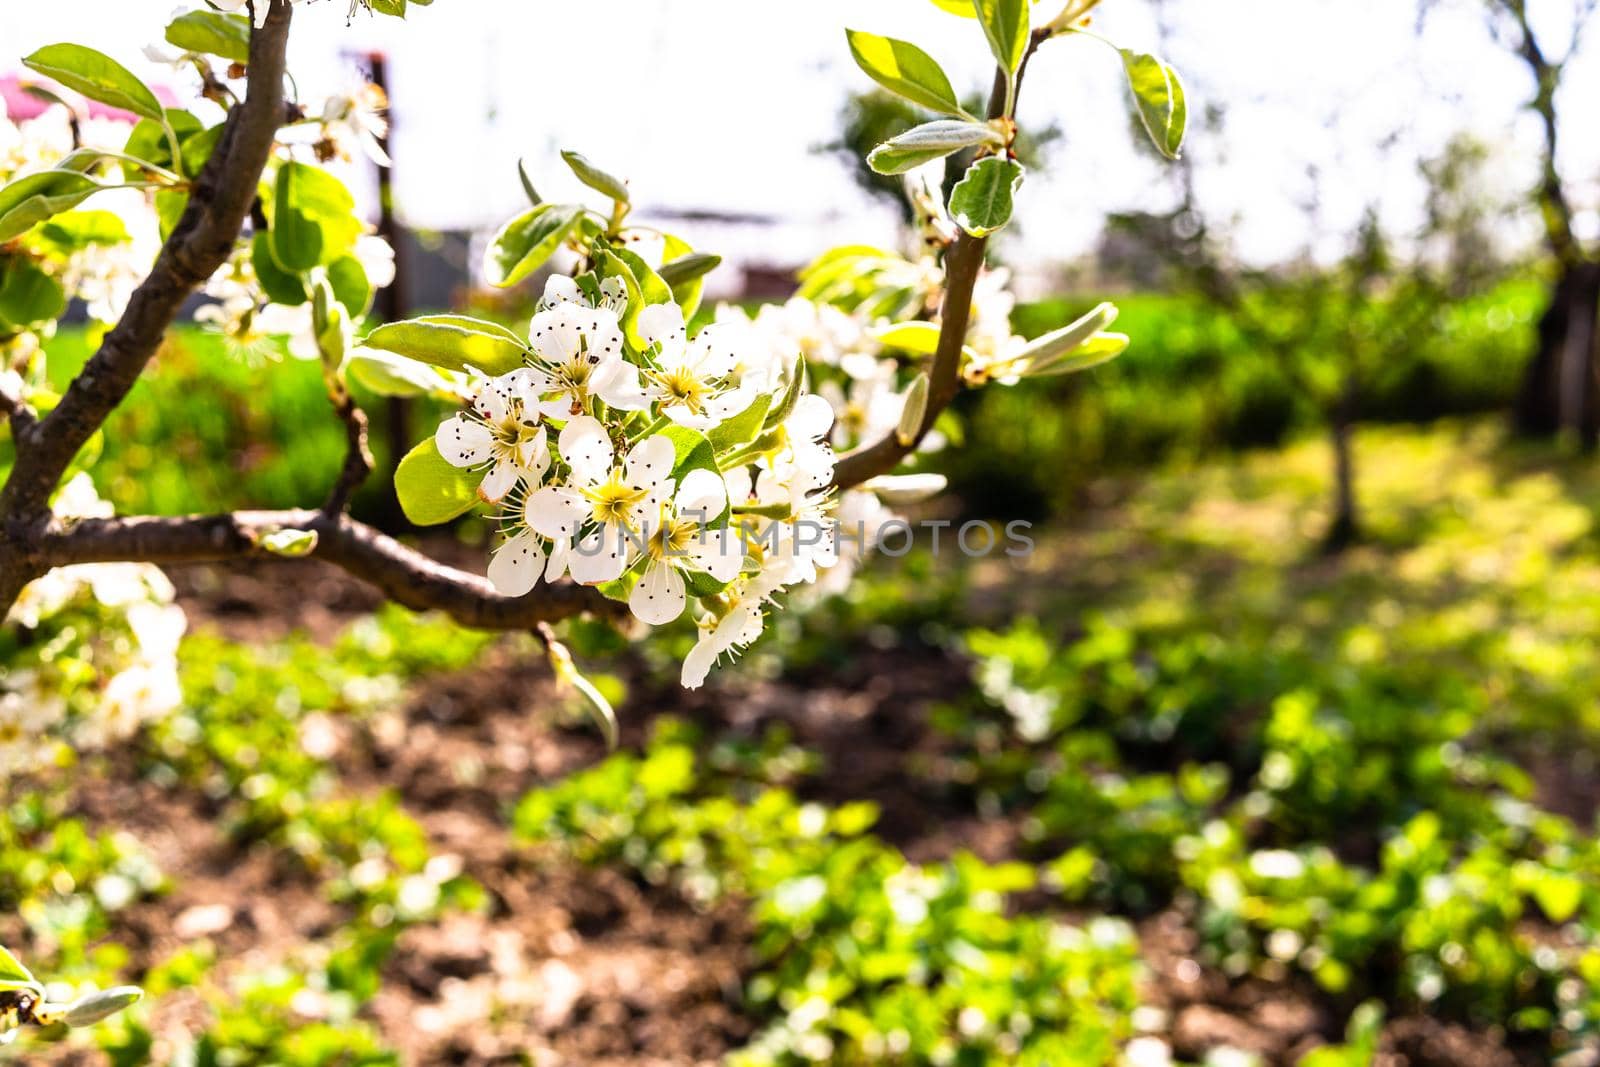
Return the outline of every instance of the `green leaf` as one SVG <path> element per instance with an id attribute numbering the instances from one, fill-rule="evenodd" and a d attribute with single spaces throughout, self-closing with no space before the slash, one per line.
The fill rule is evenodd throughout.
<path id="1" fill-rule="evenodd" d="M 720 265 L 722 257 L 716 254 L 692 252 L 663 264 L 657 273 L 668 285 L 673 287 L 702 277 Z"/>
<path id="2" fill-rule="evenodd" d="M 98 182 L 73 170 L 53 169 L 31 174 L 18 179 L 0 189 L 0 244 L 12 240 L 53 216 L 72 209 L 103 188 Z"/>
<path id="3" fill-rule="evenodd" d="M 347 359 L 344 365 L 348 378 L 375 395 L 389 397 L 408 397 L 433 394 L 441 391 L 445 384 L 438 370 L 421 362 L 386 351 L 365 348 L 354 351 Z"/>
<path id="4" fill-rule="evenodd" d="M 89 994 L 67 1007 L 64 1022 L 70 1027 L 78 1028 L 93 1025 L 125 1009 L 143 998 L 143 990 L 133 986 L 119 986 Z M 312 532 L 311 536 L 314 545 L 316 535 Z"/>
<path id="5" fill-rule="evenodd" d="M 898 174 L 961 150 L 980 147 L 1003 147 L 1004 141 L 999 132 L 986 124 L 954 119 L 940 119 L 919 125 L 879 145 L 868 154 L 867 163 L 879 174 Z"/>
<path id="6" fill-rule="evenodd" d="M 629 203 L 629 194 L 625 182 L 593 165 L 580 153 L 570 150 L 563 150 L 560 155 L 582 183 L 621 203 Z"/>
<path id="7" fill-rule="evenodd" d="M 1178 159 L 1186 132 L 1187 112 L 1185 92 L 1176 70 L 1155 56 L 1122 49 L 1121 53 L 1129 84 L 1133 92 L 1138 114 L 1154 146 L 1168 159 Z"/>
<path id="8" fill-rule="evenodd" d="M 1015 74 L 1026 51 L 1031 31 L 1031 8 L 1029 0 L 974 0 L 974 6 L 997 63 L 1009 73 Z"/>
<path id="9" fill-rule="evenodd" d="M 278 265 L 271 252 L 269 232 L 257 232 L 252 239 L 252 264 L 263 291 L 271 303 L 287 306 L 298 306 L 304 304 L 308 298 L 305 280 L 302 275 L 286 271 Z"/>
<path id="10" fill-rule="evenodd" d="M 625 333 L 630 343 L 641 352 L 645 346 L 637 331 L 637 318 L 643 307 L 653 304 L 671 302 L 674 298 L 673 288 L 639 255 L 626 247 L 619 246 L 614 249 L 616 257 L 621 260 L 635 280 L 639 291 L 640 301 L 637 307 L 631 303 L 623 319 Z"/>
<path id="11" fill-rule="evenodd" d="M 674 478 L 681 480 L 684 475 L 695 469 L 704 469 L 721 474 L 715 460 L 715 452 L 708 438 L 699 431 L 674 424 L 657 431 L 670 438 L 674 442 L 675 451 Z"/>
<path id="12" fill-rule="evenodd" d="M 492 240 L 485 256 L 484 273 L 490 284 L 499 287 L 510 287 L 533 273 L 557 250 L 570 234 L 583 213 L 582 206 L 544 203 L 529 209 L 505 224 Z"/>
<path id="13" fill-rule="evenodd" d="M 5 948 L 0 945 L 0 990 L 25 988 L 32 989 L 38 985 L 32 973 Z"/>
<path id="14" fill-rule="evenodd" d="M 225 129 L 225 124 L 220 123 L 211 127 L 188 136 L 180 136 L 181 172 L 187 177 L 198 178 L 220 142 Z"/>
<path id="15" fill-rule="evenodd" d="M 187 52 L 216 55 L 235 63 L 245 64 L 249 62 L 250 24 L 246 16 L 203 9 L 188 12 L 178 17 L 167 26 L 165 36 L 167 42 Z"/>
<path id="16" fill-rule="evenodd" d="M 474 368 L 490 376 L 497 376 L 522 367 L 526 344 L 509 330 L 496 324 L 457 315 L 436 315 L 383 325 L 370 333 L 363 343 L 366 347 L 394 353 L 435 366 L 457 371 Z"/>
<path id="17" fill-rule="evenodd" d="M 277 173 L 273 215 L 271 220 L 272 252 L 279 266 L 288 271 L 304 272 L 319 264 L 330 264 L 352 250 L 361 232 L 361 224 L 355 213 L 354 199 L 341 181 L 319 167 L 299 162 L 288 162 Z"/>
<path id="18" fill-rule="evenodd" d="M 22 61 L 27 67 L 52 78 L 90 98 L 140 116 L 160 120 L 163 114 L 159 100 L 143 82 L 115 60 L 91 48 L 71 43 L 58 43 L 40 49 Z"/>
<path id="19" fill-rule="evenodd" d="M 686 321 L 691 320 L 699 306 L 703 292 L 705 275 L 721 261 L 721 257 L 695 253 L 689 243 L 671 233 L 665 233 L 662 253 L 663 265 L 658 272 L 671 288 L 673 299 L 681 306 Z"/>
<path id="20" fill-rule="evenodd" d="M 288 558 L 305 558 L 313 553 L 318 543 L 318 533 L 313 530 L 283 529 L 274 529 L 259 536 L 256 542 L 261 549 L 273 555 Z"/>
<path id="21" fill-rule="evenodd" d="M 30 259 L 12 256 L 0 266 L 0 329 L 14 332 L 30 326 L 55 320 L 66 310 L 67 299 L 61 284 Z"/>
<path id="22" fill-rule="evenodd" d="M 1575 914 L 1582 901 L 1585 886 L 1577 876 L 1550 870 L 1542 870 L 1532 884 L 1532 893 L 1541 910 L 1552 923 L 1563 924 Z"/>
<path id="23" fill-rule="evenodd" d="M 804 389 L 806 380 L 806 360 L 803 352 L 797 354 L 788 376 L 788 382 L 784 393 L 778 404 L 770 409 L 764 421 L 764 428 L 776 427 L 788 418 L 795 408 Z"/>
<path id="24" fill-rule="evenodd" d="M 1130 339 L 1127 335 L 1114 333 L 1098 333 L 1070 351 L 1048 359 L 1038 360 L 1027 367 L 1024 372 L 1029 377 L 1044 377 L 1075 373 L 1106 363 L 1122 355 L 1130 345 Z"/>
<path id="25" fill-rule="evenodd" d="M 949 13 L 968 18 L 976 18 L 977 15 L 973 5 L 973 0 L 930 0 L 935 6 Z"/>
<path id="26" fill-rule="evenodd" d="M 368 0 L 368 5 L 373 12 L 394 17 L 404 18 L 406 13 L 407 0 Z"/>
<path id="27" fill-rule="evenodd" d="M 353 318 L 358 319 L 365 315 L 371 304 L 372 289 L 365 270 L 359 260 L 350 254 L 333 261 L 327 268 L 327 279 L 335 297 L 350 313 Z"/>
<path id="28" fill-rule="evenodd" d="M 537 192 L 527 171 L 523 160 L 519 159 L 518 164 L 518 175 L 524 191 L 529 200 L 531 206 L 536 207 L 544 201 Z"/>
<path id="29" fill-rule="evenodd" d="M 919 356 L 931 356 L 936 352 L 941 328 L 932 322 L 911 321 L 878 328 L 871 332 L 883 347 L 904 351 Z"/>
<path id="30" fill-rule="evenodd" d="M 400 462 L 395 475 L 396 492 L 403 511 L 409 520 L 418 525 L 435 525 L 451 521 L 469 510 L 479 502 L 478 488 L 482 480 L 482 473 L 453 466 L 439 454 L 432 437 L 415 446 Z"/>
<path id="31" fill-rule="evenodd" d="M 952 191 L 949 206 L 952 219 L 965 231 L 975 237 L 983 237 L 1005 226 L 1013 212 L 1015 192 L 1023 180 L 1024 168 L 1014 161 L 992 156 L 974 162 Z"/>
<path id="32" fill-rule="evenodd" d="M 162 120 L 147 118 L 139 120 L 133 127 L 123 148 L 124 154 L 170 170 L 182 172 L 181 161 L 175 162 L 172 155 L 171 144 L 165 130 L 169 125 L 181 144 L 184 139 L 200 132 L 204 127 L 198 118 L 186 110 L 174 108 L 165 110 L 165 127 Z M 143 180 L 149 176 L 146 170 L 130 162 L 124 162 L 121 167 L 128 181 Z"/>
<path id="33" fill-rule="evenodd" d="M 918 47 L 908 42 L 860 31 L 846 29 L 849 47 L 856 62 L 867 75 L 884 87 L 913 102 L 937 111 L 961 117 L 970 117 L 962 108 L 946 74 L 934 59 Z"/>
<path id="34" fill-rule="evenodd" d="M 32 246 L 59 255 L 68 255 L 93 247 L 114 246 L 128 241 L 130 236 L 121 217 L 114 212 L 94 210 L 68 211 L 57 215 L 37 228 L 29 239 Z"/>
<path id="35" fill-rule="evenodd" d="M 170 237 L 188 206 L 189 196 L 186 191 L 179 189 L 163 189 L 157 191 L 154 198 L 158 221 L 159 233 L 163 241 Z"/>
<path id="36" fill-rule="evenodd" d="M 773 398 L 764 394 L 759 396 L 743 411 L 707 431 L 707 438 L 715 451 L 724 453 L 748 443 L 761 433 Z"/>

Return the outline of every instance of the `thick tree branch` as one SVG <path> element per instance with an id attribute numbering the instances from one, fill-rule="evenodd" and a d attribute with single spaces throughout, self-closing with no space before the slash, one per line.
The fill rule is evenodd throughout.
<path id="1" fill-rule="evenodd" d="M 132 296 L 125 313 L 49 415 L 16 436 L 18 459 L 0 495 L 0 520 L 26 522 L 46 513 L 49 498 L 74 457 L 129 391 L 158 347 L 184 301 L 224 262 L 234 246 L 255 195 L 259 177 L 269 157 L 283 114 L 283 87 L 290 12 L 288 0 L 272 0 L 266 22 L 251 35 L 248 97 L 230 112 L 222 138 L 194 186 L 187 206 L 149 275 Z"/>
<path id="2" fill-rule="evenodd" d="M 42 569 L 85 563 L 136 561 L 163 564 L 282 558 L 262 546 L 263 538 L 280 531 L 304 531 L 317 536 L 309 557 L 324 560 L 377 588 L 390 599 L 413 610 L 439 610 L 469 627 L 500 630 L 531 629 L 539 622 L 556 621 L 585 612 L 617 615 L 619 606 L 588 587 L 566 584 L 541 587 L 537 595 L 510 597 L 497 593 L 486 578 L 447 566 L 345 515 L 308 510 L 246 512 L 188 517 L 139 517 L 52 522 L 35 536 L 31 561 Z"/>
<path id="3" fill-rule="evenodd" d="M 896 433 L 892 433 L 839 459 L 835 469 L 833 487 L 845 490 L 889 472 L 914 451 L 942 413 L 961 391 L 960 363 L 970 321 L 973 290 L 985 260 L 987 237 L 975 237 L 962 231 L 946 253 L 944 263 L 944 295 L 940 310 L 940 332 L 930 372 L 928 404 L 920 427 L 908 444 L 902 444 Z M 1004 116 L 1007 99 L 1008 81 L 1003 71 L 997 71 L 988 106 L 988 117 L 992 119 Z M 1051 35 L 1044 29 L 1035 31 L 1015 77 L 1018 94 L 1026 67 L 1035 50 Z"/>

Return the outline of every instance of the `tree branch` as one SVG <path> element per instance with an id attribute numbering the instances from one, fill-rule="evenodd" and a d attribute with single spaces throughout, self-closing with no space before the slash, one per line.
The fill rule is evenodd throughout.
<path id="1" fill-rule="evenodd" d="M 336 413 L 345 424 L 347 443 L 345 460 L 337 479 L 322 509 L 326 514 L 335 515 L 346 509 L 355 491 L 362 485 L 373 470 L 374 462 L 368 443 L 368 418 L 346 390 L 341 389 L 342 394 L 334 403 Z"/>
<path id="2" fill-rule="evenodd" d="M 251 33 L 248 98 L 230 112 L 219 143 L 194 186 L 187 207 L 148 276 L 133 295 L 124 314 L 49 415 L 16 436 L 18 459 L 0 495 L 0 519 L 27 522 L 46 513 L 50 496 L 74 457 L 130 390 L 159 345 L 184 301 L 224 262 L 235 245 L 283 116 L 283 87 L 290 12 L 288 0 L 273 0 L 265 23 Z"/>
<path id="3" fill-rule="evenodd" d="M 919 429 L 907 445 L 902 443 L 893 431 L 871 445 L 860 448 L 838 459 L 832 485 L 845 490 L 893 470 L 903 459 L 912 454 L 946 408 L 952 403 L 961 390 L 960 363 L 970 319 L 973 290 L 985 260 L 987 237 L 975 237 L 962 231 L 944 257 L 945 291 L 940 310 L 940 331 L 930 373 L 927 408 Z M 997 70 L 989 101 L 988 118 L 1004 117 L 1007 100 L 1008 80 L 1004 71 Z M 1029 58 L 1051 34 L 1043 29 L 1035 31 L 1015 76 L 1018 95 Z"/>
<path id="4" fill-rule="evenodd" d="M 35 537 L 31 561 L 42 569 L 76 564 L 131 561 L 161 564 L 230 561 L 249 558 L 287 560 L 263 547 L 263 538 L 280 531 L 305 531 L 318 539 L 308 557 L 327 561 L 380 590 L 389 599 L 414 610 L 438 610 L 469 627 L 499 630 L 530 629 L 540 622 L 557 621 L 585 612 L 617 616 L 627 610 L 588 587 L 570 584 L 544 586 L 537 596 L 510 597 L 497 593 L 486 578 L 447 566 L 343 514 L 306 510 L 248 512 L 182 517 L 136 517 L 52 522 Z"/>

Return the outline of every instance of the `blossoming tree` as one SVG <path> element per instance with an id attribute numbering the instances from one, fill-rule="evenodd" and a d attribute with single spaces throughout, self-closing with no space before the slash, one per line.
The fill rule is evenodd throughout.
<path id="1" fill-rule="evenodd" d="M 1013 154 L 1024 73 L 1040 47 L 1057 38 L 1090 38 L 1090 0 L 1045 13 L 1027 0 L 934 0 L 985 38 L 997 64 L 987 114 L 969 114 L 935 59 L 908 42 L 852 29 L 846 43 L 863 72 L 933 116 L 870 153 L 875 170 L 905 175 L 920 240 L 904 253 L 849 245 L 817 259 L 793 300 L 758 311 L 699 308 L 703 277 L 719 262 L 680 237 L 630 222 L 630 186 L 571 151 L 562 157 L 601 205 L 543 202 L 524 174 L 529 206 L 494 235 L 483 268 L 491 284 L 515 286 L 562 252 L 571 269 L 550 276 L 526 331 L 454 314 L 363 327 L 376 290 L 392 280 L 392 254 L 365 226 L 346 187 L 323 164 L 355 149 L 381 160 L 379 102 L 365 89 L 314 108 L 295 97 L 285 63 L 293 0 L 216 0 L 175 16 L 152 55 L 194 75 L 202 102 L 172 108 L 114 59 L 73 43 L 47 46 L 24 61 L 60 88 L 57 108 L 0 132 L 0 410 L 8 423 L 0 448 L 0 652 L 17 664 L 27 643 L 5 643 L 5 632 L 36 631 L 66 609 L 101 613 L 85 633 L 127 626 L 134 640 L 82 653 L 94 669 L 120 680 L 73 704 L 52 694 L 48 673 L 14 669 L 0 680 L 0 776 L 27 769 L 48 727 L 86 748 L 111 742 L 176 701 L 172 655 L 183 621 L 155 564 L 312 557 L 342 568 L 408 608 L 441 610 L 468 627 L 538 630 L 560 672 L 591 696 L 609 729 L 609 709 L 577 673 L 551 625 L 583 613 L 659 627 L 690 614 L 700 634 L 682 670 L 687 687 L 754 640 L 785 589 L 812 584 L 839 589 L 894 506 L 941 488 L 915 456 L 942 443 L 934 424 L 963 389 L 1087 369 L 1125 349 L 1110 305 L 1032 342 L 1011 335 L 1004 273 L 984 266 L 990 236 L 1008 223 L 1024 170 Z M 102 425 L 142 374 L 186 300 L 199 291 L 212 298 L 196 317 L 244 351 L 286 351 L 321 363 L 332 415 L 345 425 L 348 453 L 324 501 L 298 510 L 173 517 L 111 515 L 87 480 Z M 381 395 L 445 397 L 461 406 L 398 464 L 395 489 L 408 518 L 420 525 L 448 522 L 474 508 L 491 508 L 503 531 L 483 576 L 447 566 L 349 516 L 348 502 L 373 467 L 351 381 Z M 1158 149 L 1175 156 L 1182 141 L 1186 105 L 1176 73 L 1152 56 L 1121 50 L 1137 111 Z M 46 387 L 40 351 L 73 295 L 109 325 L 97 352 L 59 396 Z M 27 970 L 0 950 L 0 1031 L 28 1021 L 93 1021 L 129 999 L 119 990 L 73 1008 L 48 1006 Z M 972 159 L 947 202 L 938 189 L 946 157 Z M 132 121 L 79 120 L 78 97 L 112 107 Z M 403 17 L 407 0 L 357 0 L 350 8 Z"/>

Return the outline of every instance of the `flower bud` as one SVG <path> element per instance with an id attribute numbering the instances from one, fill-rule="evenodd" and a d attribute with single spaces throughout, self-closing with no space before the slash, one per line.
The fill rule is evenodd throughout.
<path id="1" fill-rule="evenodd" d="M 896 439 L 902 447 L 909 448 L 915 443 L 919 435 L 927 409 L 930 382 L 928 374 L 924 373 L 917 376 L 907 391 L 896 431 Z"/>

